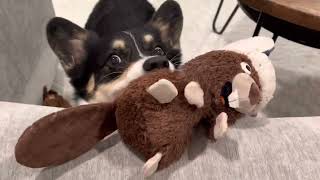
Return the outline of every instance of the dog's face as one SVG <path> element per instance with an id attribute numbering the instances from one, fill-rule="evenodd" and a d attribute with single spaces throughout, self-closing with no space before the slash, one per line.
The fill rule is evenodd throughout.
<path id="1" fill-rule="evenodd" d="M 96 33 L 85 30 L 69 21 L 62 18 L 55 18 L 50 21 L 47 27 L 47 33 L 49 44 L 60 59 L 62 65 L 75 89 L 78 96 L 92 102 L 112 102 L 131 81 L 141 76 L 150 71 L 160 68 L 169 68 L 173 70 L 181 64 L 180 43 L 179 41 L 182 29 L 183 19 L 181 10 L 178 4 L 173 1 L 169 1 L 161 6 L 150 21 L 142 27 L 127 30 L 108 36 L 102 37 L 98 37 Z"/>

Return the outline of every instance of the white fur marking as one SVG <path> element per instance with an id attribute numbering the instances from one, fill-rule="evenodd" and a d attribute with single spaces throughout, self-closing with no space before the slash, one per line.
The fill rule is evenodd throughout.
<path id="1" fill-rule="evenodd" d="M 161 155 L 163 154 L 159 152 L 151 158 L 145 163 L 143 167 L 143 171 L 144 177 L 150 177 L 151 175 L 155 173 L 158 168 L 158 165 L 163 155 Z"/>
<path id="2" fill-rule="evenodd" d="M 143 58 L 139 60 L 129 67 L 128 72 L 126 76 L 126 78 L 130 81 L 131 81 L 138 78 L 139 77 L 145 74 L 146 73 L 144 69 L 143 68 L 143 64 L 146 63 L 144 62 L 150 58 L 151 57 L 147 57 Z"/>
<path id="3" fill-rule="evenodd" d="M 171 61 L 169 61 L 169 69 L 172 73 L 175 69 L 175 67 Z"/>
<path id="4" fill-rule="evenodd" d="M 170 103 L 178 94 L 178 91 L 173 83 L 165 79 L 161 79 L 152 85 L 147 89 L 147 92 L 150 94 L 162 104 L 166 103 Z"/>
<path id="5" fill-rule="evenodd" d="M 130 36 L 130 37 L 133 41 L 138 52 L 140 57 L 143 57 L 141 58 L 145 57 L 139 48 L 135 38 L 130 32 L 126 32 L 126 30 L 124 33 Z"/>
<path id="6" fill-rule="evenodd" d="M 124 72 L 120 77 L 113 81 L 109 83 L 103 84 L 98 87 L 94 97 L 90 102 L 90 103 L 109 102 L 114 102 L 115 100 L 121 93 L 129 84 L 132 81 L 140 77 L 146 73 L 143 69 L 143 65 L 146 60 L 146 58 L 142 58 L 144 59 L 139 60 L 128 67 L 127 71 Z"/>
<path id="7" fill-rule="evenodd" d="M 199 108 L 203 107 L 204 105 L 204 93 L 199 83 L 194 81 L 188 83 L 186 87 L 185 86 L 184 94 L 187 100 L 191 105 L 195 105 Z"/>
<path id="8" fill-rule="evenodd" d="M 219 114 L 216 119 L 216 123 L 214 127 L 214 137 L 216 140 L 222 137 L 223 137 L 223 136 L 227 130 L 228 129 L 228 125 L 227 121 L 228 119 L 228 115 L 224 112 L 223 112 Z"/>
<path id="9" fill-rule="evenodd" d="M 85 100 L 81 98 L 81 99 L 78 100 L 77 103 L 79 106 L 82 105 L 88 105 L 89 103 Z"/>

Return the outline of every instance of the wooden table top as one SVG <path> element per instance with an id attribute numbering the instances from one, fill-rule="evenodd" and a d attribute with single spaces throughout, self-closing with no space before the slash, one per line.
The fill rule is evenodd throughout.
<path id="1" fill-rule="evenodd" d="M 239 0 L 240 2 L 253 8 L 260 11 L 272 16 L 307 28 L 315 30 L 320 31 L 320 0 Z"/>

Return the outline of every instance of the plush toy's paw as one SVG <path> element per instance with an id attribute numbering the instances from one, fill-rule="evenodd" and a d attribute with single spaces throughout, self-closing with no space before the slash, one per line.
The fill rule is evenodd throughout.
<path id="1" fill-rule="evenodd" d="M 143 171 L 144 177 L 148 177 L 155 173 L 158 168 L 158 165 L 162 157 L 162 153 L 159 152 L 151 158 L 145 163 L 143 167 Z"/>
<path id="2" fill-rule="evenodd" d="M 185 87 L 184 94 L 187 100 L 191 105 L 195 105 L 199 108 L 203 107 L 204 105 L 204 93 L 199 83 L 192 81 Z"/>
<path id="3" fill-rule="evenodd" d="M 214 127 L 214 137 L 216 140 L 220 138 L 224 135 L 228 128 L 228 122 L 227 124 L 228 117 L 226 113 L 225 112 L 221 112 L 223 113 L 220 113 L 216 119 L 216 123 Z"/>
<path id="4" fill-rule="evenodd" d="M 150 94 L 161 103 L 163 104 L 165 103 L 169 103 L 178 95 L 178 91 L 174 84 L 171 82 L 165 79 L 162 79 L 152 85 L 147 89 L 147 92 Z"/>

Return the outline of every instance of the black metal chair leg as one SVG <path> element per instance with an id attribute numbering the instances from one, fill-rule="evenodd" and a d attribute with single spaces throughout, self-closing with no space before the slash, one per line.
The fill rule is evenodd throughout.
<path id="1" fill-rule="evenodd" d="M 229 24 L 232 19 L 239 8 L 239 4 L 236 5 L 236 6 L 227 20 L 226 23 L 225 23 L 220 31 L 218 30 L 217 30 L 216 26 L 216 22 L 220 13 L 222 5 L 223 5 L 224 0 L 221 0 L 219 5 L 215 16 L 213 22 L 213 31 L 218 34 L 223 34 L 223 33 Z"/>
<path id="2" fill-rule="evenodd" d="M 257 22 L 257 23 L 253 36 L 258 36 L 260 32 L 263 22 L 263 14 L 264 13 L 260 12 Z"/>
<path id="3" fill-rule="evenodd" d="M 278 34 L 274 33 L 272 38 L 275 43 L 278 37 Z"/>
<path id="4" fill-rule="evenodd" d="M 257 20 L 257 24 L 254 32 L 253 37 L 256 36 L 258 36 L 260 32 L 262 26 L 263 26 L 264 15 L 261 11 L 259 14 L 259 16 Z M 273 37 L 272 38 L 275 43 L 278 37 L 278 34 L 277 33 L 273 33 Z"/>

